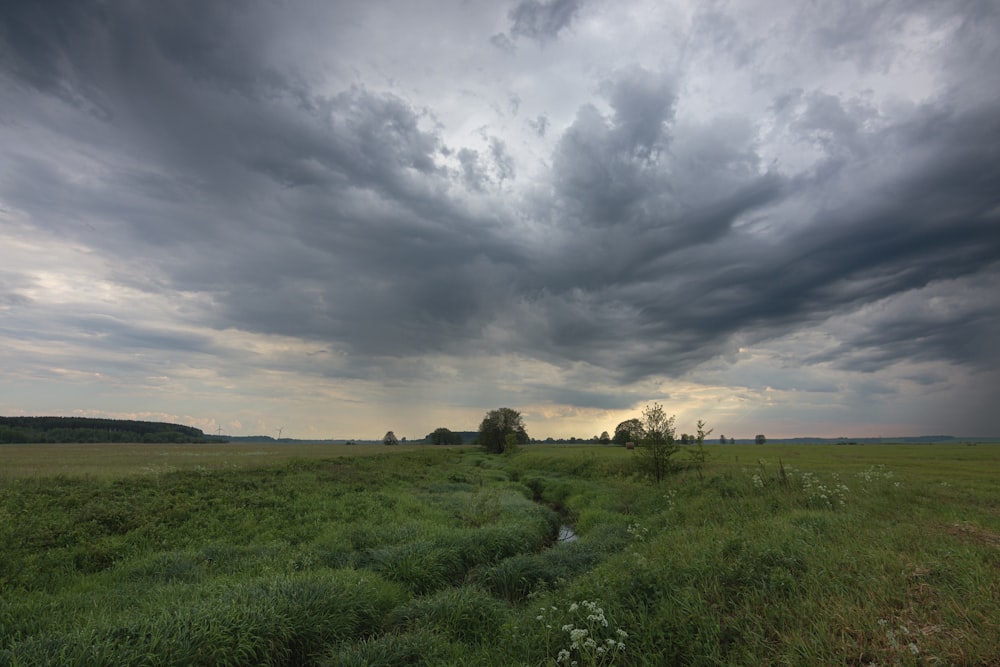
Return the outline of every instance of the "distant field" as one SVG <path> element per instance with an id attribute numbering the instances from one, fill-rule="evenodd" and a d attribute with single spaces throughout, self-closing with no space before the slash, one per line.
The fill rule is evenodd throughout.
<path id="1" fill-rule="evenodd" d="M 110 477 L 139 474 L 152 474 L 191 469 L 243 469 L 280 464 L 297 460 L 312 460 L 437 449 L 441 446 L 408 444 L 390 447 L 380 444 L 351 445 L 323 443 L 147 444 L 87 443 L 83 444 L 46 444 L 0 445 L 0 478 L 60 475 Z M 902 472 L 930 480 L 959 478 L 972 483 L 993 483 L 1000 472 L 1000 443 L 975 445 L 950 444 L 797 445 L 707 445 L 711 463 L 718 469 L 738 469 L 755 466 L 761 461 L 775 465 L 779 463 L 818 470 L 858 470 L 874 465 L 887 464 Z M 570 457 L 622 459 L 630 454 L 622 448 L 596 445 L 541 444 L 524 447 L 543 457 L 551 454 L 559 458 L 570 453 Z"/>
<path id="2" fill-rule="evenodd" d="M 920 479 L 930 481 L 950 480 L 979 484 L 996 484 L 1000 470 L 1000 443 L 975 445 L 949 444 L 802 445 L 720 446 L 711 448 L 717 464 L 740 468 L 751 465 L 762 459 L 775 466 L 780 461 L 787 465 L 813 470 L 856 472 L 874 465 L 886 465 L 912 480 Z"/>
<path id="3" fill-rule="evenodd" d="M 0 445 L 0 479 L 53 475 L 111 477 L 140 474 L 152 474 L 193 469 L 243 469 L 284 463 L 295 460 L 311 460 L 386 453 L 389 448 L 381 444 L 348 445 L 323 443 L 311 444 L 279 444 L 257 443 L 222 444 L 133 444 L 117 443 L 89 444 L 46 444 Z M 411 451 L 420 447 L 415 445 L 398 445 L 392 451 Z"/>

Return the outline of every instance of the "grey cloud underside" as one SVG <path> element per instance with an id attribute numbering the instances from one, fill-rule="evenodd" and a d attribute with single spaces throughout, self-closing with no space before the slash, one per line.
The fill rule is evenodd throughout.
<path id="1" fill-rule="evenodd" d="M 523 174 L 509 145 L 491 136 L 486 149 L 447 145 L 430 109 L 417 107 L 402 96 L 357 86 L 321 94 L 296 72 L 277 69 L 257 55 L 254 39 L 266 20 L 213 3 L 130 6 L 69 2 L 60 8 L 15 2 L 1 23 L 4 100 L 20 101 L 14 90 L 58 99 L 85 113 L 55 112 L 37 121 L 104 156 L 98 185 L 78 185 L 49 160 L 23 147 L 10 157 L 11 172 L 0 181 L 0 197 L 29 214 L 37 226 L 124 260 L 122 278 L 153 292 L 186 291 L 210 295 L 215 307 L 196 315 L 203 324 L 300 337 L 376 361 L 438 352 L 462 355 L 513 353 L 562 365 L 589 361 L 619 382 L 683 373 L 732 348 L 734 339 L 764 340 L 933 286 L 998 285 L 1000 246 L 1000 101 L 954 110 L 942 99 L 870 124 L 875 109 L 825 93 L 792 89 L 775 104 L 774 122 L 824 156 L 807 171 L 789 175 L 764 163 L 754 122 L 736 115 L 680 122 L 676 112 L 680 87 L 674 76 L 632 65 L 594 83 L 601 99 L 579 107 L 569 127 L 557 128 L 543 115 L 529 122 L 538 136 L 557 136 L 547 170 L 528 196 L 508 188 Z M 973 365 L 995 357 L 996 302 L 985 298 L 941 313 L 891 313 L 881 327 L 846 330 L 838 346 L 806 360 L 869 372 L 909 358 Z M 510 35 L 541 41 L 556 39 L 582 11 L 579 2 L 526 0 L 509 11 Z M 160 336 L 95 321 L 86 326 L 113 329 L 115 344 L 204 350 L 205 340 Z M 0 306 L 30 308 L 16 290 L 16 275 Z M 132 276 L 128 268 L 145 267 L 155 280 Z"/>
<path id="2" fill-rule="evenodd" d="M 522 0 L 508 12 L 511 23 L 510 33 L 517 37 L 524 37 L 540 41 L 544 41 L 556 38 L 563 29 L 569 26 L 580 9 L 581 4 L 580 0 L 550 0 L 546 2 L 541 2 L 537 0 Z"/>

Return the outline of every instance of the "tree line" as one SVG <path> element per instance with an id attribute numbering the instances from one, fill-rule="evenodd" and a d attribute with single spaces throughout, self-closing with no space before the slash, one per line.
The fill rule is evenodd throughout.
<path id="1" fill-rule="evenodd" d="M 648 434 L 649 426 L 640 418 L 630 418 L 618 424 L 612 436 L 606 431 L 587 439 L 573 437 L 556 439 L 551 437 L 541 440 L 532 439 L 528 435 L 520 412 L 507 407 L 489 411 L 484 418 L 477 431 L 453 431 L 445 427 L 439 427 L 423 438 L 422 443 L 436 445 L 478 444 L 489 451 L 502 452 L 506 450 L 506 438 L 513 434 L 512 446 L 531 443 L 593 443 L 625 446 L 629 443 L 638 443 Z M 704 445 L 709 431 L 704 431 L 704 422 L 698 421 L 696 434 L 681 433 L 678 437 L 672 430 L 669 436 L 681 445 Z M 396 437 L 393 431 L 388 431 L 381 441 L 385 444 L 394 445 L 406 441 Z M 721 434 L 718 444 L 735 444 L 735 439 Z M 755 438 L 756 444 L 764 444 L 767 438 L 759 433 Z"/>
<path id="2" fill-rule="evenodd" d="M 40 417 L 0 417 L 0 443 L 113 443 L 117 442 L 164 443 L 200 443 L 210 441 L 199 428 L 171 423 L 79 417 L 63 417 L 44 416 Z"/>
<path id="3" fill-rule="evenodd" d="M 616 444 L 636 449 L 636 462 L 639 469 L 658 483 L 668 475 L 682 469 L 694 469 L 700 477 L 709 453 L 704 447 L 707 438 L 712 432 L 703 420 L 698 420 L 695 433 L 677 435 L 674 416 L 667 416 L 661 404 L 655 403 L 645 407 L 640 417 L 627 419 L 618 425 L 612 437 L 606 431 L 592 440 L 606 444 Z M 523 417 L 519 411 L 505 407 L 487 412 L 478 429 L 476 443 L 485 450 L 492 453 L 512 453 L 521 445 L 530 442 Z M 425 441 L 434 444 L 463 444 L 463 438 L 444 427 L 437 429 L 426 437 Z M 391 430 L 382 441 L 387 445 L 399 442 Z M 674 457 L 683 447 L 688 457 L 685 461 L 679 461 Z M 761 433 L 755 437 L 756 444 L 764 444 L 767 438 Z M 720 435 L 719 444 L 733 443 L 734 439 Z"/>

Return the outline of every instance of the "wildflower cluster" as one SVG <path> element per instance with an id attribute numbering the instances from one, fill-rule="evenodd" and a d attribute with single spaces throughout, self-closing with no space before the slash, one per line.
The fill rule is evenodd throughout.
<path id="1" fill-rule="evenodd" d="M 569 622 L 563 623 L 560 630 L 566 635 L 564 641 L 569 641 L 558 652 L 555 659 L 558 664 L 570 667 L 591 667 L 611 665 L 625 652 L 628 634 L 624 629 L 618 628 L 613 631 L 602 609 L 596 601 L 583 600 L 571 603 L 567 610 Z M 558 607 L 552 606 L 548 609 L 541 608 L 536 620 L 543 624 L 547 630 L 553 628 L 547 614 L 558 612 Z"/>
<path id="2" fill-rule="evenodd" d="M 808 506 L 832 510 L 844 506 L 850 490 L 837 473 L 831 473 L 829 481 L 825 481 L 814 473 L 801 471 L 780 462 L 776 474 L 768 474 L 767 461 L 760 459 L 756 469 L 743 468 L 743 473 L 747 475 L 755 489 L 764 489 L 770 487 L 778 487 L 789 493 L 801 490 L 805 497 L 805 501 Z"/>
<path id="3" fill-rule="evenodd" d="M 627 532 L 636 542 L 644 542 L 649 532 L 648 528 L 644 527 L 637 523 L 628 524 Z"/>
<path id="4" fill-rule="evenodd" d="M 869 490 L 869 487 L 883 483 L 887 485 L 891 483 L 893 488 L 898 488 L 902 485 L 895 478 L 893 471 L 887 470 L 883 464 L 869 467 L 866 471 L 858 473 L 858 476 L 865 485 L 864 489 Z"/>
<path id="5" fill-rule="evenodd" d="M 741 468 L 744 475 L 748 475 L 755 489 L 761 489 L 776 484 L 788 488 L 791 480 L 794 475 L 795 469 L 790 466 L 785 465 L 779 461 L 778 475 L 769 475 L 767 467 L 768 463 L 765 459 L 758 459 L 756 469 Z"/>
<path id="6" fill-rule="evenodd" d="M 832 482 L 828 485 L 820 480 L 816 475 L 808 472 L 801 475 L 802 487 L 807 497 L 808 505 L 831 509 L 845 505 L 845 498 L 850 489 L 841 482 L 838 473 L 832 473 Z"/>

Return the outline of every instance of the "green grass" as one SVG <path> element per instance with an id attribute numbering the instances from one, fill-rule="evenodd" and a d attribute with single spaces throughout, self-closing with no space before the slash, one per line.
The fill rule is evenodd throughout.
<path id="1" fill-rule="evenodd" d="M 51 477 L 56 475 L 114 478 L 138 475 L 154 478 L 160 475 L 183 470 L 249 469 L 301 460 L 323 460 L 341 457 L 353 457 L 386 454 L 386 446 L 379 444 L 350 445 L 321 443 L 279 444 L 275 443 L 183 444 L 123 444 L 0 444 L 0 481 L 29 477 Z M 418 445 L 398 445 L 392 451 L 415 451 L 426 448 Z"/>
<path id="2" fill-rule="evenodd" d="M 1000 455 L 997 445 L 711 446 L 703 474 L 685 469 L 656 486 L 636 471 L 631 452 L 612 446 L 529 446 L 515 456 L 488 456 L 470 448 L 363 448 L 318 445 L 267 454 L 230 445 L 158 446 L 86 445 L 44 449 L 0 447 L 0 665 L 100 664 L 201 665 L 555 665 L 560 654 L 581 664 L 656 665 L 848 664 L 853 665 L 1000 665 L 1000 500 L 995 481 Z M 554 542 L 562 523 L 573 524 L 578 541 Z M 105 468 L 65 466 L 88 452 Z M 150 460 L 187 461 L 151 469 Z"/>

